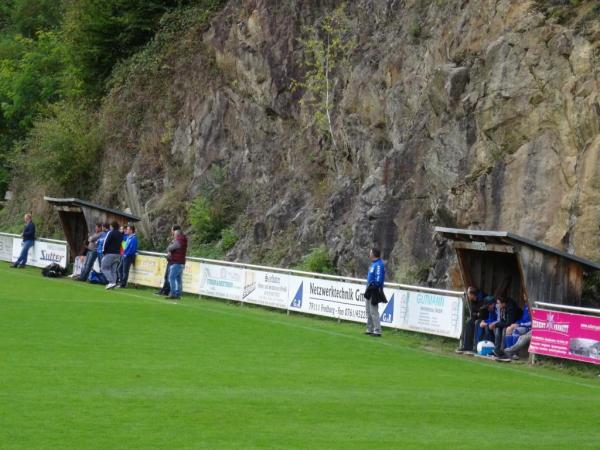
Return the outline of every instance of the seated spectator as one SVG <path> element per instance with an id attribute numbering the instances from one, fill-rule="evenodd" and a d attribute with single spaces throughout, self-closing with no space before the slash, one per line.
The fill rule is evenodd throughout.
<path id="1" fill-rule="evenodd" d="M 134 264 L 137 251 L 137 239 L 135 226 L 131 225 L 128 225 L 125 230 L 125 245 L 121 261 L 120 272 L 120 287 L 125 288 L 127 284 L 131 265 Z"/>
<path id="2" fill-rule="evenodd" d="M 460 347 L 456 350 L 456 353 L 474 353 L 474 342 L 475 338 L 476 324 L 479 319 L 482 312 L 481 309 L 484 304 L 484 300 L 485 294 L 480 290 L 472 286 L 467 289 L 466 295 L 467 299 L 466 305 L 468 317 L 463 327 L 463 331 L 460 342 L 461 343 Z"/>
<path id="3" fill-rule="evenodd" d="M 529 331 L 524 334 L 519 336 L 517 341 L 512 346 L 504 348 L 504 358 L 499 359 L 506 360 L 510 359 L 515 360 L 519 360 L 519 353 L 524 350 L 528 350 L 530 342 L 532 337 L 532 332 L 530 328 Z"/>
<path id="4" fill-rule="evenodd" d="M 504 346 L 506 348 L 510 347 L 515 344 L 520 336 L 525 334 L 531 330 L 532 322 L 527 302 L 525 304 L 521 316 L 515 323 L 509 326 L 506 330 Z"/>
<path id="5" fill-rule="evenodd" d="M 516 321 L 516 305 L 513 300 L 503 295 L 499 296 L 498 301 L 500 308 L 498 321 L 490 325 L 490 330 L 493 330 L 495 347 L 493 353 L 495 357 L 502 358 L 503 356 L 503 338 L 505 330 Z"/>
<path id="6" fill-rule="evenodd" d="M 478 344 L 481 340 L 493 341 L 493 326 L 498 320 L 498 310 L 496 300 L 494 296 L 490 295 L 485 297 L 484 301 L 484 305 L 480 310 L 480 318 L 477 324 L 477 334 L 476 339 Z"/>

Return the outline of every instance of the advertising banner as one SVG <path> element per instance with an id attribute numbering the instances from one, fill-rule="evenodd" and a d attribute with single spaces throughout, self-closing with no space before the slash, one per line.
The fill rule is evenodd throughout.
<path id="1" fill-rule="evenodd" d="M 429 293 L 399 290 L 394 290 L 394 300 L 395 306 L 393 327 L 401 329 L 455 338 L 460 338 L 462 329 L 463 311 L 462 298 Z"/>
<path id="2" fill-rule="evenodd" d="M 275 308 L 284 309 L 288 308 L 288 274 L 266 272 L 252 269 L 245 269 L 244 274 L 244 281 L 242 297 L 242 301 L 246 302 Z"/>
<path id="3" fill-rule="evenodd" d="M 8 236 L 0 235 L 0 260 L 7 261 L 12 261 L 13 247 L 13 236 Z"/>
<path id="4" fill-rule="evenodd" d="M 202 263 L 200 267 L 201 275 L 200 274 L 199 294 L 219 298 L 229 299 L 241 301 L 244 281 L 244 270 L 243 268 L 212 264 Z"/>
<path id="5" fill-rule="evenodd" d="M 43 268 L 52 263 L 56 263 L 65 268 L 67 264 L 67 247 L 66 243 L 62 244 L 58 243 L 52 243 L 40 240 L 36 240 L 33 247 L 29 251 L 27 265 Z M 12 262 L 15 262 L 19 257 L 21 250 L 22 239 L 18 238 L 13 238 L 12 257 Z"/>
<path id="6" fill-rule="evenodd" d="M 200 294 L 200 289 L 201 263 L 198 261 L 193 261 L 188 259 L 186 262 L 185 267 L 182 278 L 183 282 L 183 292 L 189 293 Z"/>
<path id="7" fill-rule="evenodd" d="M 561 358 L 587 362 L 600 365 L 600 317 L 591 316 L 539 309 L 532 309 L 532 338 L 529 351 L 533 353 Z"/>
<path id="8" fill-rule="evenodd" d="M 167 263 L 166 258 L 158 256 L 143 255 L 138 254 L 135 260 L 135 264 L 131 266 L 130 270 L 129 279 L 130 283 L 153 287 L 162 287 Z"/>
<path id="9" fill-rule="evenodd" d="M 364 296 L 365 286 L 360 284 L 329 280 L 294 276 L 289 276 L 289 310 L 294 311 L 352 321 L 366 323 L 366 313 Z"/>
<path id="10" fill-rule="evenodd" d="M 73 271 L 72 275 L 75 277 L 79 277 L 82 274 L 86 258 L 86 256 L 78 256 L 74 258 Z"/>

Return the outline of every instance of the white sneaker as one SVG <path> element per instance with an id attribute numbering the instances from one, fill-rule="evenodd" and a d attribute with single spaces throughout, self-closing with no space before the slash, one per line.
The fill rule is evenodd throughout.
<path id="1" fill-rule="evenodd" d="M 106 287 L 105 289 L 107 290 L 112 289 L 116 286 L 116 283 L 109 283 Z"/>

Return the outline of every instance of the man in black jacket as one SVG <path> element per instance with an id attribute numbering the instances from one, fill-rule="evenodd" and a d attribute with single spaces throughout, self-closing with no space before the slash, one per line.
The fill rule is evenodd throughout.
<path id="1" fill-rule="evenodd" d="M 119 230 L 119 225 L 115 220 L 111 224 L 111 229 L 106 236 L 103 245 L 102 272 L 108 281 L 106 289 L 112 289 L 116 286 L 117 276 L 117 270 L 120 260 L 120 250 L 123 239 L 123 235 Z"/>
<path id="2" fill-rule="evenodd" d="M 32 220 L 31 214 L 25 214 L 24 219 L 25 224 L 24 229 L 22 235 L 22 247 L 21 252 L 19 257 L 12 266 L 14 268 L 24 268 L 27 262 L 28 254 L 31 247 L 33 247 L 35 240 L 35 226 Z"/>
<path id="3" fill-rule="evenodd" d="M 466 313 L 468 317 L 464 325 L 460 342 L 461 344 L 455 353 L 474 353 L 474 341 L 477 321 L 483 317 L 482 310 L 484 303 L 483 299 L 486 296 L 484 292 L 472 286 L 467 289 L 466 297 L 467 301 L 466 306 Z"/>
<path id="4" fill-rule="evenodd" d="M 495 347 L 493 353 L 498 359 L 504 357 L 504 353 L 502 349 L 502 345 L 504 330 L 511 325 L 517 320 L 516 313 L 517 308 L 515 302 L 511 299 L 507 298 L 503 295 L 498 297 L 500 309 L 499 314 L 499 320 L 495 323 L 490 325 L 490 330 L 493 330 L 495 339 Z"/>

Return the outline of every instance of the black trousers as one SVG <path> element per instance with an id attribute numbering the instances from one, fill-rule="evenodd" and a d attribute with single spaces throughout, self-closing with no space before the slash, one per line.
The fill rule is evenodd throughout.
<path id="1" fill-rule="evenodd" d="M 161 289 L 161 292 L 165 295 L 169 295 L 171 290 L 170 288 L 169 275 L 171 263 L 169 262 L 168 261 L 165 272 L 163 285 Z"/>
<path id="2" fill-rule="evenodd" d="M 473 351 L 475 336 L 476 319 L 470 318 L 465 322 L 461 338 L 462 346 L 462 350 Z"/>
<path id="3" fill-rule="evenodd" d="M 132 265 L 135 259 L 134 255 L 129 256 L 122 256 L 121 261 L 119 267 L 119 282 L 122 287 L 126 287 L 128 280 L 131 265 Z"/>
<path id="4" fill-rule="evenodd" d="M 495 347 L 494 349 L 496 353 L 502 353 L 503 349 L 503 339 L 505 328 L 506 327 L 496 327 L 494 330 L 494 339 Z"/>

